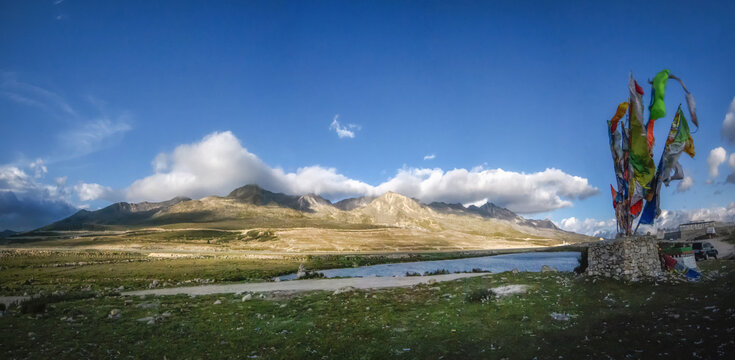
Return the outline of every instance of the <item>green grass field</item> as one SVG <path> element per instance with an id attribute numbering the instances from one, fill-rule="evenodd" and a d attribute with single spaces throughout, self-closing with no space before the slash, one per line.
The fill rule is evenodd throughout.
<path id="1" fill-rule="evenodd" d="M 90 255 L 83 252 L 62 255 L 63 261 L 114 261 L 110 263 L 60 267 L 48 266 L 59 263 L 59 254 L 4 256 L 2 273 L 3 295 L 11 283 L 12 292 L 46 290 L 68 283 L 66 295 L 42 297 L 22 308 L 12 306 L 0 319 L 3 358 L 192 358 L 311 358 L 315 359 L 380 358 L 456 359 L 463 358 L 617 358 L 731 358 L 735 352 L 735 286 L 735 262 L 719 260 L 700 263 L 707 278 L 699 282 L 626 283 L 563 273 L 505 273 L 411 288 L 333 293 L 271 294 L 243 302 L 240 295 L 228 294 L 206 296 L 122 297 L 104 289 L 121 281 L 133 288 L 145 287 L 152 278 L 170 277 L 173 281 L 195 277 L 233 280 L 237 277 L 255 279 L 293 271 L 302 260 L 224 259 L 210 258 L 143 261 L 143 256 L 107 253 Z M 386 261 L 390 259 L 334 256 L 306 259 L 313 268 Z M 511 284 L 529 284 L 529 293 L 482 300 L 488 288 Z M 14 275 L 32 273 L 34 281 L 15 283 Z M 569 321 L 553 320 L 551 313 L 569 314 Z M 107 317 L 114 308 L 120 311 L 119 319 Z M 79 289 L 90 284 L 92 289 Z"/>
<path id="2" fill-rule="evenodd" d="M 249 258 L 245 255 L 228 255 L 224 254 L 198 255 L 191 254 L 191 258 L 153 258 L 141 253 L 133 252 L 87 250 L 71 251 L 21 250 L 2 250 L 0 254 L 0 295 L 11 295 L 36 294 L 40 291 L 48 293 L 58 290 L 72 292 L 88 288 L 94 291 L 111 292 L 121 286 L 128 290 L 144 289 L 155 280 L 167 287 L 206 281 L 219 283 L 238 282 L 268 281 L 274 277 L 296 272 L 302 262 L 310 270 L 353 267 L 386 263 L 451 259 L 479 255 L 471 253 L 437 253 L 390 255 L 310 255 L 274 256 L 270 258 Z"/>

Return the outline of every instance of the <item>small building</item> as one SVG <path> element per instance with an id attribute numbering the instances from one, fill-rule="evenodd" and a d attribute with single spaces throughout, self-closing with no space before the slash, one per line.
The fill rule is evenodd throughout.
<path id="1" fill-rule="evenodd" d="M 686 240 L 696 238 L 696 237 L 709 234 L 708 230 L 713 233 L 715 226 L 715 221 L 701 221 L 699 222 L 692 222 L 679 225 L 680 237 L 682 240 Z"/>

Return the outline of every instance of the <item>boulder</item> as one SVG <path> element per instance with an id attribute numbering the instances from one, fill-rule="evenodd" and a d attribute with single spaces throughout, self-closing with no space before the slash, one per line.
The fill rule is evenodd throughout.
<path id="1" fill-rule="evenodd" d="M 516 294 L 521 294 L 527 292 L 529 285 L 505 285 L 507 286 L 502 286 L 489 289 L 498 297 L 506 296 Z"/>
<path id="2" fill-rule="evenodd" d="M 348 286 L 335 290 L 333 294 L 334 295 L 338 295 L 338 294 L 350 292 L 355 290 L 355 288 L 350 286 Z"/>
<path id="3" fill-rule="evenodd" d="M 121 311 L 120 309 L 112 309 L 108 315 L 108 318 L 111 319 L 118 319 L 122 316 Z"/>

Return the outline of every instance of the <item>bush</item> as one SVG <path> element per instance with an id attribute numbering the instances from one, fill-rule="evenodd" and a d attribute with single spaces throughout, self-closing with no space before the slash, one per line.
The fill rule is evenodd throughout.
<path id="1" fill-rule="evenodd" d="M 441 269 L 431 272 L 425 272 L 424 274 L 425 276 L 434 275 L 450 274 L 451 273 L 447 270 L 445 269 Z"/>
<path id="2" fill-rule="evenodd" d="M 83 293 L 65 294 L 49 295 L 32 298 L 22 302 L 20 305 L 20 312 L 26 314 L 38 314 L 46 311 L 46 306 L 50 304 L 68 301 L 85 299 L 95 297 L 96 294 L 92 292 L 85 292 Z"/>
<path id="3" fill-rule="evenodd" d="M 298 279 L 315 279 L 326 278 L 326 277 L 323 273 L 315 271 L 307 271 L 305 274 Z"/>
<path id="4" fill-rule="evenodd" d="M 494 293 L 489 289 L 482 288 L 480 289 L 475 289 L 470 292 L 466 297 L 467 302 L 474 303 L 485 303 L 495 299 Z"/>
<path id="5" fill-rule="evenodd" d="M 416 272 L 406 272 L 405 276 L 409 277 L 410 276 L 421 276 L 421 274 Z"/>

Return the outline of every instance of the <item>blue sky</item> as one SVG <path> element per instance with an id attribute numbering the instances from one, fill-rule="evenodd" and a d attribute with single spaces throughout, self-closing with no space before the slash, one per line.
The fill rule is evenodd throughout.
<path id="1" fill-rule="evenodd" d="M 619 102 L 627 100 L 627 78 L 630 70 L 642 84 L 666 67 L 682 78 L 696 99 L 701 128 L 693 135 L 698 156 L 680 160 L 694 184 L 685 191 L 665 189 L 661 208 L 680 211 L 734 212 L 735 184 L 724 182 L 732 170 L 727 163 L 735 148 L 721 128 L 735 96 L 735 23 L 733 2 L 615 2 L 419 2 L 192 2 L 51 0 L 47 1 L 0 1 L 0 156 L 1 228 L 27 229 L 71 212 L 77 207 L 99 208 L 113 201 L 158 200 L 176 190 L 187 196 L 223 195 L 241 181 L 255 181 L 265 188 L 290 192 L 319 192 L 332 199 L 387 190 L 400 190 L 427 200 L 470 202 L 487 199 L 534 217 L 549 217 L 560 225 L 566 218 L 570 229 L 590 232 L 580 222 L 588 218 L 590 227 L 613 218 L 608 185 L 614 180 L 605 125 Z M 666 95 L 667 117 L 657 122 L 656 162 L 676 106 L 685 100 L 679 84 L 670 81 Z M 726 154 L 717 176 L 710 177 L 707 156 L 720 146 Z M 215 153 L 233 162 L 220 166 L 205 161 L 218 161 Z M 354 137 L 337 135 L 335 120 Z"/>

